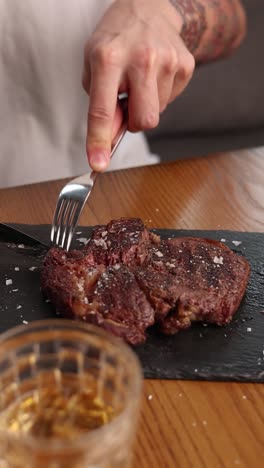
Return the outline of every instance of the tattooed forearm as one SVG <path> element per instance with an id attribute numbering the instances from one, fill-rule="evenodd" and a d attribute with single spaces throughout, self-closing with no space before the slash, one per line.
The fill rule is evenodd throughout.
<path id="1" fill-rule="evenodd" d="M 239 0 L 170 0 L 183 19 L 183 23 L 181 35 L 188 49 L 194 54 L 197 61 L 204 62 L 213 60 L 220 56 L 228 55 L 232 50 L 238 46 L 242 39 L 245 31 L 245 14 Z"/>
<path id="2" fill-rule="evenodd" d="M 188 49 L 193 53 L 199 46 L 203 35 L 207 28 L 206 14 L 206 10 L 204 6 L 200 1 L 194 0 L 170 0 L 182 17 L 183 23 L 181 35 Z"/>

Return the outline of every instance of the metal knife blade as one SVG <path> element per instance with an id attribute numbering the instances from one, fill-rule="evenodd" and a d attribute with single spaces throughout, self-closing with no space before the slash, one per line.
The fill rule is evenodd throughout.
<path id="1" fill-rule="evenodd" d="M 0 242 L 3 242 L 6 247 L 11 249 L 17 253 L 24 255 L 29 256 L 36 258 L 37 257 L 41 258 L 44 257 L 49 249 L 48 245 L 29 235 L 13 227 L 3 223 L 0 223 Z"/>

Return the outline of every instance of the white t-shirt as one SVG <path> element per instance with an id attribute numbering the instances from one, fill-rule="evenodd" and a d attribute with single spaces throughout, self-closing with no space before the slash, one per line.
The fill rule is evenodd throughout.
<path id="1" fill-rule="evenodd" d="M 81 85 L 84 44 L 91 34 L 98 21 L 110 4 L 112 0 L 0 0 L 0 187 L 4 187 L 74 176 L 88 171 L 88 165 L 85 150 L 86 128 L 86 119 L 88 107 L 88 99 Z M 145 140 L 142 134 L 128 134 L 120 146 L 111 164 L 112 169 L 148 164 L 158 162 L 158 157 L 150 154 Z"/>

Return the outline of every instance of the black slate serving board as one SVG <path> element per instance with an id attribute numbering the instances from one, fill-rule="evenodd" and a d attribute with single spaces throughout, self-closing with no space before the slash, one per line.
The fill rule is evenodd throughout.
<path id="1" fill-rule="evenodd" d="M 182 331 L 170 338 L 160 334 L 154 329 L 149 333 L 149 337 L 145 344 L 135 348 L 143 367 L 145 378 L 233 381 L 264 382 L 264 233 L 244 233 L 225 231 L 187 231 L 166 229 L 168 230 L 154 230 L 163 237 L 173 237 L 186 236 L 205 237 L 218 240 L 225 239 L 225 244 L 241 255 L 246 256 L 251 266 L 251 275 L 245 298 L 231 324 L 225 327 L 219 327 L 210 325 L 196 324 L 186 331 Z M 27 256 L 25 248 L 24 255 L 20 255 L 13 249 L 7 248 L 4 243 L 0 241 L 0 333 L 19 324 L 41 319 L 54 317 L 54 313 L 50 304 L 46 303 L 40 294 L 39 271 L 40 263 L 39 259 Z M 17 225 L 16 227 L 44 242 L 48 242 L 50 226 L 42 226 Z M 81 247 L 84 239 L 90 236 L 91 228 L 81 227 L 76 236 L 75 246 Z M 12 280 L 12 284 L 7 285 L 5 280 Z M 238 246 L 234 244 L 241 242 Z"/>

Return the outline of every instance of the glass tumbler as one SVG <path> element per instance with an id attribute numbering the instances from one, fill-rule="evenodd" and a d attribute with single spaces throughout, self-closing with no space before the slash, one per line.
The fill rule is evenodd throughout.
<path id="1" fill-rule="evenodd" d="M 68 320 L 52 319 L 33 322 L 28 325 L 17 327 L 1 335 L 0 340 L 0 468 L 127 468 L 131 466 L 132 445 L 135 434 L 138 414 L 142 380 L 142 373 L 137 357 L 125 343 L 94 326 Z"/>

